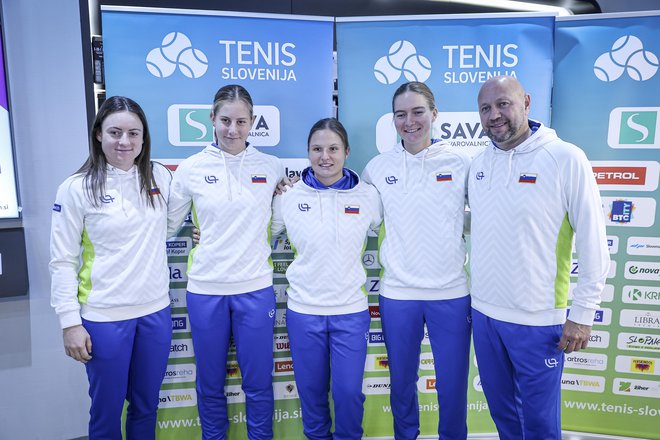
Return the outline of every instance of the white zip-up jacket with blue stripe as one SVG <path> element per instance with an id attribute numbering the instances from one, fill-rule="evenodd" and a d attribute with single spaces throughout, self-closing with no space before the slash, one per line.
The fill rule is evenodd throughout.
<path id="1" fill-rule="evenodd" d="M 287 269 L 286 276 L 289 283 L 287 307 L 296 312 L 319 315 L 334 315 L 355 313 L 368 309 L 368 299 L 364 285 L 366 277 L 361 258 L 365 247 L 368 230 L 378 228 L 382 219 L 382 210 L 378 193 L 374 187 L 359 181 L 359 177 L 352 171 L 345 169 L 357 185 L 349 189 L 315 189 L 305 183 L 306 168 L 301 179 L 283 194 L 275 197 L 273 201 L 273 219 L 271 227 L 274 236 L 285 230 L 295 252 L 294 260 Z"/>
<path id="2" fill-rule="evenodd" d="M 201 230 L 200 243 L 190 252 L 188 264 L 188 291 L 199 294 L 216 295 L 230 295 L 250 292 L 271 286 L 273 271 L 270 256 L 269 223 L 271 219 L 271 205 L 275 187 L 284 175 L 283 166 L 277 157 L 262 153 L 250 146 L 235 156 L 224 152 L 215 146 L 211 145 L 180 163 L 173 177 L 169 202 L 168 236 L 172 236 L 180 227 L 188 212 L 192 209 L 194 225 Z"/>
<path id="3" fill-rule="evenodd" d="M 473 160 L 469 180 L 469 203 L 472 213 L 470 262 L 472 282 L 472 307 L 492 318 L 517 324 L 538 326 L 563 324 L 566 318 L 573 235 L 578 256 L 579 275 L 570 312 L 570 320 L 579 324 L 592 325 L 609 267 L 609 255 L 606 242 L 604 216 L 599 193 L 590 163 L 581 149 L 558 138 L 555 131 L 531 120 L 532 135 L 517 147 L 505 152 L 492 145 Z"/>
<path id="4" fill-rule="evenodd" d="M 401 300 L 431 300 L 454 299 L 468 295 L 468 285 L 465 267 L 466 245 L 463 237 L 466 199 L 466 183 L 470 157 L 443 141 L 435 141 L 432 145 L 412 156 L 400 143 L 393 150 L 378 155 L 369 162 L 362 175 L 363 180 L 375 186 L 380 194 L 384 209 L 384 226 L 381 230 L 379 256 L 382 268 L 380 294 L 387 298 Z"/>
<path id="5" fill-rule="evenodd" d="M 105 322 L 132 319 L 153 313 L 169 306 L 169 274 L 166 251 L 167 213 L 167 200 L 171 178 L 170 171 L 160 164 L 153 163 L 152 170 L 158 189 L 152 189 L 155 209 L 150 206 L 144 194 L 140 193 L 137 166 L 126 172 L 108 165 L 105 192 L 97 207 L 87 197 L 82 174 L 76 174 L 66 179 L 58 188 L 52 216 L 49 270 L 51 274 L 51 303 L 59 317 L 62 329 L 81 324 L 81 316 L 87 320 Z"/>

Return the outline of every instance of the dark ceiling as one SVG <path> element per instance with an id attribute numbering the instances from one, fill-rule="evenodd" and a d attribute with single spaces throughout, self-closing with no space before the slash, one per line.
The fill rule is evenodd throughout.
<path id="1" fill-rule="evenodd" d="M 99 0 L 99 4 L 104 5 L 138 6 L 147 7 L 196 9 L 251 12 L 308 15 L 337 16 L 407 15 L 416 14 L 448 14 L 506 12 L 511 10 L 499 8 L 475 6 L 439 0 L 219 0 Z M 596 1 L 584 0 L 556 0 L 552 1 L 530 0 L 534 3 L 566 7 L 575 14 L 598 13 L 602 11 Z"/>

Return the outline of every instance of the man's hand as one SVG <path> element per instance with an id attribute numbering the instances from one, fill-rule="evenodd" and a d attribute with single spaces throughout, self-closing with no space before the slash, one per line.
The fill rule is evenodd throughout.
<path id="1" fill-rule="evenodd" d="M 558 345 L 558 348 L 566 353 L 576 352 L 581 350 L 587 348 L 588 343 L 592 328 L 591 326 L 580 324 L 567 320 L 563 327 L 563 333 Z"/>

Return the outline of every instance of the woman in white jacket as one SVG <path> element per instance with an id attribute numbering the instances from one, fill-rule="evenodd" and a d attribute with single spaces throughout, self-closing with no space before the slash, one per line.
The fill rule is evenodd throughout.
<path id="1" fill-rule="evenodd" d="M 76 173 L 64 181 L 58 189 L 52 215 L 50 272 L 52 277 L 52 303 L 61 323 L 66 354 L 85 364 L 89 381 L 89 392 L 91 399 L 89 439 L 121 439 L 121 415 L 125 400 L 129 402 L 126 418 L 126 435 L 128 439 L 154 439 L 159 391 L 166 369 L 171 339 L 171 327 L 168 268 L 166 259 L 167 199 L 171 177 L 169 171 L 161 165 L 150 161 L 150 138 L 146 117 L 137 103 L 125 97 L 111 97 L 100 107 L 90 133 L 90 151 L 88 159 Z"/>
<path id="2" fill-rule="evenodd" d="M 276 157 L 259 152 L 246 141 L 255 118 L 252 99 L 246 89 L 239 85 L 228 85 L 219 89 L 214 98 L 211 116 L 216 141 L 202 151 L 184 160 L 174 174 L 169 202 L 170 235 L 174 234 L 191 209 L 194 224 L 201 232 L 201 240 L 189 256 L 187 293 L 186 298 L 197 367 L 197 395 L 203 440 L 224 438 L 229 425 L 225 392 L 226 362 L 230 339 L 233 334 L 246 402 L 248 438 L 266 440 L 273 437 L 272 421 L 274 406 L 272 382 L 275 299 L 268 233 L 274 188 L 284 175 L 283 166 Z"/>
<path id="3" fill-rule="evenodd" d="M 366 280 L 361 258 L 368 230 L 378 228 L 383 217 L 380 199 L 375 188 L 361 181 L 356 173 L 343 167 L 350 150 L 346 130 L 335 118 L 321 119 L 312 127 L 308 139 L 308 154 L 311 166 L 301 172 L 301 180 L 273 201 L 272 234 L 277 235 L 285 230 L 297 254 L 285 273 L 288 280 L 287 323 L 295 376 L 302 407 L 304 433 L 310 439 L 362 439 L 363 397 L 362 386 L 370 319 L 366 292 L 363 287 Z M 328 399 L 331 381 L 335 420 L 334 436 L 330 431 L 332 423 Z"/>
<path id="4" fill-rule="evenodd" d="M 379 155 L 369 162 L 364 171 L 363 179 L 378 188 L 384 208 L 384 225 L 381 231 L 379 257 L 383 268 L 379 298 L 381 321 L 385 338 L 391 381 L 391 403 L 396 440 L 416 439 L 419 433 L 419 415 L 417 389 L 420 347 L 426 325 L 433 353 L 439 409 L 439 438 L 456 440 L 467 438 L 467 386 L 471 323 L 467 276 L 464 268 L 466 249 L 463 233 L 469 158 L 443 141 L 431 138 L 432 126 L 438 114 L 432 91 L 425 84 L 411 81 L 400 86 L 394 94 L 392 104 L 395 128 L 402 141 L 390 151 Z"/>

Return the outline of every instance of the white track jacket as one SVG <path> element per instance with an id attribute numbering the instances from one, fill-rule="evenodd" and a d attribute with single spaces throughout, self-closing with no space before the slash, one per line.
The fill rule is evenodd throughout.
<path id="1" fill-rule="evenodd" d="M 573 235 L 578 259 L 579 275 L 570 312 L 570 320 L 580 324 L 592 325 L 609 267 L 609 259 L 601 201 L 590 163 L 581 149 L 558 138 L 555 131 L 531 120 L 530 125 L 536 131 L 520 145 L 508 151 L 503 151 L 492 145 L 474 159 L 469 176 L 469 204 L 472 212 L 471 233 L 471 248 L 472 306 L 489 317 L 507 322 L 534 326 L 563 324 L 566 318 Z"/>
<path id="2" fill-rule="evenodd" d="M 161 194 L 154 197 L 155 210 L 148 203 L 144 194 L 140 194 L 137 166 L 125 172 L 108 165 L 105 192 L 97 207 L 90 203 L 83 185 L 83 175 L 77 174 L 68 178 L 59 186 L 52 214 L 51 241 L 50 247 L 51 303 L 59 317 L 62 329 L 81 324 L 81 316 L 87 320 L 105 322 L 137 318 L 161 310 L 169 305 L 169 273 L 166 254 L 167 200 L 171 177 L 169 170 L 154 162 L 152 167 L 157 186 L 152 192 Z"/>
<path id="3" fill-rule="evenodd" d="M 469 294 L 465 266 L 466 244 L 463 236 L 466 198 L 466 182 L 469 165 L 469 157 L 441 140 L 413 156 L 399 144 L 391 151 L 378 155 L 369 162 L 363 173 L 363 180 L 375 186 L 380 194 L 384 209 L 384 225 L 381 229 L 379 257 L 382 267 L 380 294 L 388 298 L 403 300 L 438 300 L 459 298 Z"/>
<path id="4" fill-rule="evenodd" d="M 262 153 L 250 146 L 236 156 L 225 153 L 215 146 L 208 146 L 203 151 L 184 160 L 174 173 L 169 202 L 168 236 L 174 235 L 191 209 L 194 223 L 201 231 L 201 242 L 191 251 L 188 262 L 188 291 L 199 294 L 228 295 L 250 292 L 271 286 L 273 271 L 270 259 L 269 224 L 271 217 L 271 205 L 275 187 L 284 175 L 284 169 L 278 158 Z"/>
<path id="5" fill-rule="evenodd" d="M 342 190 L 332 189 L 314 189 L 301 180 L 282 195 L 276 196 L 273 202 L 273 219 L 271 227 L 273 235 L 281 233 L 285 228 L 295 254 L 294 260 L 287 269 L 286 276 L 289 283 L 287 307 L 296 312 L 319 315 L 334 315 L 356 313 L 368 309 L 367 293 L 364 287 L 366 276 L 361 259 L 366 243 L 368 229 L 377 229 L 382 219 L 382 210 L 379 195 L 373 186 L 360 182 L 351 189 Z"/>

